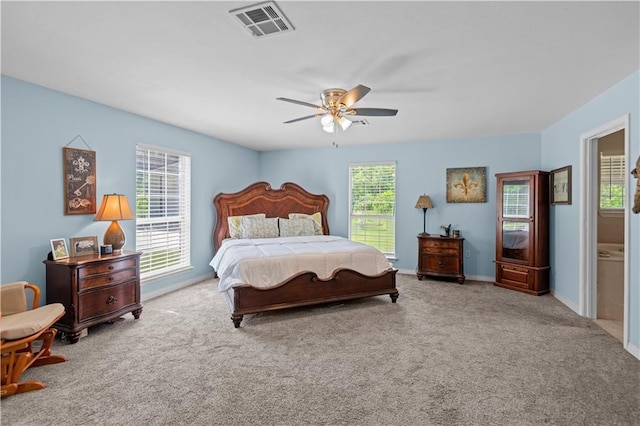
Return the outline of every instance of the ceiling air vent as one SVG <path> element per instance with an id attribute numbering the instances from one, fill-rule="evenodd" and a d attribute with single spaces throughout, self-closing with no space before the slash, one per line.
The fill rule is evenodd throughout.
<path id="1" fill-rule="evenodd" d="M 351 120 L 353 126 L 363 126 L 371 124 L 365 119 L 354 119 L 356 120 Z"/>
<path id="2" fill-rule="evenodd" d="M 250 33 L 255 38 L 259 38 L 280 33 L 293 31 L 294 28 L 284 15 L 278 8 L 274 2 L 270 1 L 249 6 L 229 11 L 229 13 L 235 16 Z"/>

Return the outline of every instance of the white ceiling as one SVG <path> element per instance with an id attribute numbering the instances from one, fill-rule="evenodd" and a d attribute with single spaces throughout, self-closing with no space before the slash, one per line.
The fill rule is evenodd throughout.
<path id="1" fill-rule="evenodd" d="M 480 2 L 276 1 L 296 30 L 255 40 L 228 11 L 259 2 L 12 2 L 2 1 L 2 72 L 3 74 L 258 150 L 329 146 L 421 141 L 539 132 L 639 69 L 639 2 Z M 367 117 L 369 124 L 330 134 L 323 132 L 318 118 L 285 125 L 283 121 L 315 113 L 312 108 L 275 100 L 281 96 L 318 104 L 321 90 L 334 87 L 350 89 L 360 83 L 373 89 L 355 106 L 399 109 L 397 117 Z"/>

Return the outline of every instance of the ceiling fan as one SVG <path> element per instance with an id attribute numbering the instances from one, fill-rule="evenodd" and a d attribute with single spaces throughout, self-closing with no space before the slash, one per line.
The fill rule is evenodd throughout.
<path id="1" fill-rule="evenodd" d="M 343 131 L 347 130 L 353 122 L 345 117 L 349 115 L 362 116 L 395 116 L 399 110 L 394 109 L 374 108 L 352 108 L 352 106 L 366 95 L 371 89 L 363 85 L 358 85 L 346 92 L 344 89 L 334 88 L 325 90 L 319 95 L 323 105 L 317 105 L 292 99 L 281 97 L 275 98 L 278 100 L 289 102 L 314 108 L 320 111 L 317 113 L 283 122 L 286 124 L 292 123 L 316 117 L 322 117 L 320 121 L 325 132 L 333 133 L 337 123 Z"/>

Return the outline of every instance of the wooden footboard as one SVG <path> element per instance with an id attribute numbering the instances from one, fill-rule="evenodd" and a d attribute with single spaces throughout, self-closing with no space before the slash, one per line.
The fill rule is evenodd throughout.
<path id="1" fill-rule="evenodd" d="M 321 279 L 313 272 L 303 272 L 276 287 L 265 289 L 256 288 L 248 285 L 234 288 L 234 310 L 231 317 L 235 327 L 239 327 L 244 315 L 254 313 L 339 301 L 389 294 L 393 303 L 397 300 L 399 294 L 396 288 L 396 269 L 391 269 L 379 275 L 373 276 L 367 276 L 355 271 L 347 269 L 338 269 L 331 278 L 325 280 Z"/>

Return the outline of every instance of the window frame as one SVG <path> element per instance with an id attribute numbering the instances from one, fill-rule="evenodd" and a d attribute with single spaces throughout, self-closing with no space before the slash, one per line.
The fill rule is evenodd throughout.
<path id="1" fill-rule="evenodd" d="M 598 159 L 598 212 L 601 217 L 615 217 L 624 215 L 625 207 L 627 202 L 628 192 L 626 176 L 627 163 L 625 154 L 600 152 L 600 155 Z M 617 184 L 622 186 L 621 205 L 620 207 L 603 207 L 602 202 L 603 196 L 602 191 L 604 174 L 603 173 L 603 158 L 616 158 L 621 164 L 617 165 L 616 169 L 619 170 L 618 177 L 614 179 L 611 178 L 612 172 L 611 162 L 610 162 L 607 176 L 609 177 L 609 185 Z M 605 198 L 609 200 L 615 198 L 610 196 Z"/>
<path id="2" fill-rule="evenodd" d="M 191 204 L 191 153 L 144 143 L 137 143 L 136 148 L 136 251 L 142 252 L 140 260 L 140 277 L 142 283 L 148 282 L 192 268 L 190 242 Z M 164 156 L 163 172 L 151 171 L 152 159 L 158 160 Z M 178 171 L 170 171 L 167 165 L 167 157 L 177 157 Z M 158 265 L 165 264 L 154 268 L 150 250 L 161 253 L 156 257 Z M 140 168 L 139 158 L 141 154 L 146 156 L 143 166 L 147 165 L 145 169 Z M 154 226 L 166 229 L 152 236 Z M 159 216 L 153 216 L 153 209 L 166 213 Z M 144 198 L 147 202 L 144 213 L 140 208 Z M 139 178 L 143 180 L 146 175 L 146 185 L 141 185 Z M 155 198 L 158 202 L 154 204 L 150 200 Z M 151 189 L 154 185 L 161 190 Z M 172 231 L 177 226 L 178 232 Z M 178 251 L 176 255 L 175 250 L 176 245 Z M 147 265 L 152 266 L 147 271 Z M 169 214 L 173 210 L 176 214 Z"/>
<path id="3" fill-rule="evenodd" d="M 393 227 L 391 239 L 391 250 L 385 250 L 372 244 L 367 244 L 379 249 L 388 259 L 396 259 L 397 251 L 397 246 L 396 242 L 397 234 L 397 225 L 396 221 L 397 217 L 397 161 L 381 161 L 375 162 L 355 163 L 349 164 L 349 185 L 348 189 L 349 193 L 348 214 L 348 238 L 354 241 L 358 241 L 358 238 L 354 239 L 353 229 L 353 224 L 354 216 L 365 219 L 382 220 L 389 220 Z M 354 169 L 359 168 L 378 167 L 381 166 L 393 166 L 393 205 L 391 214 L 361 214 L 353 215 L 354 198 L 353 194 L 354 190 L 353 183 L 353 179 Z M 362 242 L 366 244 L 363 240 Z"/>

